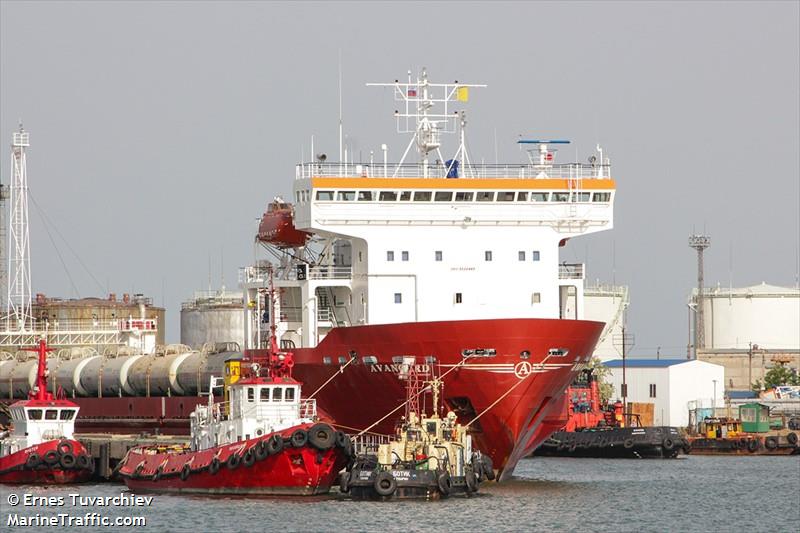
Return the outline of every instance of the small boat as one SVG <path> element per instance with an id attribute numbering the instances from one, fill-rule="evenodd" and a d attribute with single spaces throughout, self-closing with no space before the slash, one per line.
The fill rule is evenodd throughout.
<path id="1" fill-rule="evenodd" d="M 692 455 L 793 455 L 800 454 L 799 436 L 794 430 L 784 431 L 749 432 L 744 430 L 742 420 L 731 417 L 706 417 L 699 425 L 699 433 L 688 438 Z"/>
<path id="2" fill-rule="evenodd" d="M 301 383 L 293 379 L 291 373 L 294 362 L 292 353 L 278 351 L 274 319 L 271 325 L 270 347 L 266 356 L 252 357 L 226 362 L 224 379 L 211 377 L 208 405 L 198 405 L 191 415 L 191 443 L 179 448 L 139 447 L 131 449 L 117 467 L 117 472 L 131 490 L 155 492 L 252 495 L 314 495 L 328 493 L 338 474 L 353 456 L 353 443 L 347 435 L 317 420 L 315 400 L 301 400 Z M 221 380 L 226 401 L 215 403 L 213 392 Z M 271 313 L 274 318 L 274 298 L 277 293 L 270 283 Z"/>
<path id="3" fill-rule="evenodd" d="M 309 233 L 296 229 L 294 222 L 294 218 L 292 204 L 285 202 L 277 196 L 268 206 L 260 221 L 257 236 L 258 241 L 271 244 L 280 248 L 290 248 L 304 246 L 311 236 Z"/>
<path id="4" fill-rule="evenodd" d="M 28 350 L 38 352 L 38 363 L 35 386 L 29 393 L 29 399 L 16 402 L 9 407 L 12 428 L 0 432 L 0 483 L 17 484 L 67 484 L 87 481 L 91 477 L 94 467 L 93 459 L 81 443 L 73 438 L 75 420 L 79 409 L 77 405 L 67 400 L 55 398 L 47 389 L 46 359 L 49 349 L 45 339 L 40 339 L 38 348 Z"/>
<path id="5" fill-rule="evenodd" d="M 419 416 L 415 408 L 410 408 L 398 427 L 396 437 L 378 446 L 377 454 L 359 455 L 348 470 L 342 473 L 339 480 L 340 490 L 351 495 L 354 500 L 422 499 L 431 500 L 445 498 L 454 494 L 470 495 L 477 492 L 481 481 L 495 478 L 491 459 L 477 451 L 473 452 L 471 438 L 466 427 L 458 423 L 456 414 L 450 410 L 443 419 L 435 411 L 432 416 Z M 442 382 L 435 379 L 427 383 L 433 392 L 433 405 L 437 406 Z M 409 399 L 416 393 L 410 391 Z M 410 384 L 409 390 L 416 390 Z"/>
<path id="6" fill-rule="evenodd" d="M 535 455 L 542 456 L 597 458 L 675 458 L 681 452 L 686 453 L 690 446 L 679 428 L 666 426 L 642 426 L 639 414 L 625 413 L 623 403 L 619 401 L 601 407 L 598 381 L 592 369 L 584 369 L 566 391 L 569 417 L 567 425 L 555 432 L 535 451 Z"/>

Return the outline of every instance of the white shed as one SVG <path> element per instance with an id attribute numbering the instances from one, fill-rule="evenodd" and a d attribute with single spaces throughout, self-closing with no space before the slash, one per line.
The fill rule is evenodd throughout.
<path id="1" fill-rule="evenodd" d="M 711 399 L 716 396 L 716 406 L 724 405 L 724 379 L 725 375 L 723 366 L 696 360 L 674 359 L 626 359 L 626 379 L 628 391 L 627 402 L 654 403 L 654 425 L 685 427 L 689 422 L 689 402 L 703 399 L 705 404 L 711 404 Z M 606 361 L 604 365 L 610 369 L 609 381 L 614 387 L 614 399 L 622 399 L 621 388 L 623 377 L 622 359 Z"/>

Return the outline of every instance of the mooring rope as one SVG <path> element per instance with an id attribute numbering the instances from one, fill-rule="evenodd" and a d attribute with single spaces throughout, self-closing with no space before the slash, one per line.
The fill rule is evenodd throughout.
<path id="1" fill-rule="evenodd" d="M 309 400 L 311 399 L 326 386 L 331 382 L 334 378 L 343 373 L 344 369 L 356 360 L 356 356 L 352 356 L 348 362 L 342 366 L 340 366 L 338 370 L 327 380 L 317 389 L 309 396 L 306 398 Z"/>

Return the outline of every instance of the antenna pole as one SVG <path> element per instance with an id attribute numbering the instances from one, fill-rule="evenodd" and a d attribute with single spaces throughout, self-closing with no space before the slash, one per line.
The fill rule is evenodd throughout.
<path id="1" fill-rule="evenodd" d="M 339 162 L 341 162 L 343 157 L 343 129 L 342 106 L 342 68 L 341 47 L 339 50 L 338 77 L 339 106 Z M 312 152 L 312 157 L 314 155 Z"/>
<path id="2" fill-rule="evenodd" d="M 10 321 L 14 320 L 17 331 L 24 331 L 32 326 L 29 252 L 29 240 L 26 156 L 26 148 L 30 146 L 29 133 L 25 131 L 20 122 L 19 131 L 13 133 L 11 162 L 12 170 L 12 180 L 10 190 L 11 207 L 10 218 L 8 280 L 7 305 L 8 328 L 12 327 Z"/>

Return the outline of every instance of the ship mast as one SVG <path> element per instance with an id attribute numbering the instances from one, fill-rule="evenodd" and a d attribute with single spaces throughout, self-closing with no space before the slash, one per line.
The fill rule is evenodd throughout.
<path id="1" fill-rule="evenodd" d="M 23 348 L 23 350 L 30 351 L 38 353 L 38 364 L 37 368 L 36 381 L 33 389 L 29 391 L 28 395 L 30 400 L 47 401 L 51 401 L 54 399 L 52 394 L 47 389 L 47 353 L 55 350 L 47 347 L 46 340 L 42 337 L 39 341 L 37 348 Z"/>
<path id="2" fill-rule="evenodd" d="M 434 151 L 438 156 L 438 164 L 449 173 L 455 164 L 456 158 L 460 155 L 469 164 L 465 144 L 466 112 L 449 112 L 450 102 L 468 102 L 469 89 L 487 87 L 480 84 L 464 84 L 457 81 L 450 84 L 429 83 L 426 69 L 422 68 L 421 77 L 412 82 L 410 70 L 408 74 L 408 82 L 402 83 L 397 80 L 392 83 L 366 83 L 367 86 L 393 87 L 395 100 L 404 103 L 404 111 L 395 110 L 398 133 L 411 133 L 412 135 L 403 155 L 392 176 L 396 178 L 412 147 L 416 146 L 422 166 L 422 174 L 425 178 L 429 177 L 429 156 Z M 460 134 L 460 144 L 455 156 L 446 164 L 440 150 L 442 133 L 456 133 L 457 127 Z M 436 104 L 442 104 L 443 110 L 437 113 L 433 109 Z M 414 119 L 414 128 L 411 128 L 410 119 Z"/>
<path id="3" fill-rule="evenodd" d="M 20 124 L 19 131 L 13 133 L 12 146 L 12 179 L 10 189 L 11 204 L 10 217 L 7 311 L 8 328 L 16 327 L 20 332 L 33 327 L 31 308 L 30 265 L 29 260 L 28 199 L 26 160 L 26 148 L 30 146 L 29 135 Z"/>

